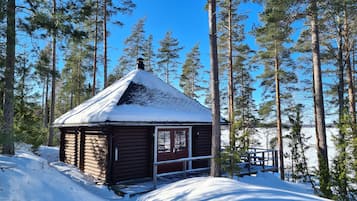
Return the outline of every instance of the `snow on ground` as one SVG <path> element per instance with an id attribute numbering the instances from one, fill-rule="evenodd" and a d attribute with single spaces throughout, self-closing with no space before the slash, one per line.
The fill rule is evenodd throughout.
<path id="1" fill-rule="evenodd" d="M 98 186 L 98 187 L 91 185 L 92 189 L 96 189 L 98 191 L 87 191 L 85 185 L 68 177 L 49 165 L 47 160 L 36 155 L 28 151 L 22 150 L 16 150 L 16 155 L 12 157 L 0 155 L 0 201 L 54 201 L 58 200 L 65 201 L 81 200 L 86 201 L 99 201 L 110 200 L 110 198 L 120 198 L 113 193 L 103 186 Z M 52 148 L 45 148 L 43 147 L 39 149 L 40 153 L 45 154 L 49 158 L 55 158 L 58 154 L 58 149 Z M 101 192 L 101 195 L 96 193 Z"/>
<path id="2" fill-rule="evenodd" d="M 301 201 L 310 201 L 327 200 L 311 194 L 311 190 L 307 189 L 306 186 L 283 182 L 270 173 L 257 174 L 259 175 L 256 177 L 244 177 L 242 180 L 238 181 L 226 178 L 200 177 L 182 180 L 165 186 L 161 188 L 146 194 L 138 198 L 139 201 L 157 201 L 178 200 L 182 201 L 197 200 L 234 201 L 294 201 L 292 200 Z"/>
<path id="3" fill-rule="evenodd" d="M 311 170 L 317 168 L 318 161 L 317 159 L 316 144 L 315 127 L 302 127 L 302 132 L 306 137 L 310 137 L 307 143 L 309 146 L 305 153 L 308 161 L 308 166 Z M 277 134 L 276 128 L 256 128 L 257 132 L 254 135 L 254 140 L 258 142 L 255 146 L 251 146 L 256 148 L 271 149 L 270 140 L 276 137 L 276 132 Z M 333 140 L 333 136 L 338 134 L 338 129 L 329 127 L 326 129 L 328 152 L 329 160 L 331 165 L 334 158 L 336 156 L 335 147 Z M 221 146 L 225 146 L 229 145 L 229 133 L 227 128 L 223 127 L 221 131 L 222 136 L 221 137 Z M 290 154 L 290 149 L 288 146 L 289 141 L 287 138 L 283 138 L 284 148 L 283 146 L 284 152 Z M 291 162 L 290 158 L 285 158 L 285 168 L 289 168 L 291 166 Z M 283 128 L 282 135 L 285 136 L 289 134 L 290 130 Z"/>
<path id="4" fill-rule="evenodd" d="M 58 161 L 58 148 L 40 147 L 36 155 L 29 151 L 29 147 L 24 146 L 16 150 L 16 155 L 12 157 L 3 155 L 0 155 L 0 201 L 70 201 L 74 200 L 79 201 L 130 200 L 130 201 L 139 200 L 183 200 L 222 200 L 267 201 L 281 201 L 294 200 L 303 201 L 326 200 L 315 196 L 309 185 L 298 184 L 280 181 L 277 176 L 271 173 L 261 173 L 256 176 L 248 176 L 234 180 L 226 178 L 199 177 L 182 180 L 177 182 L 161 186 L 156 190 L 142 195 L 130 198 L 118 196 L 104 185 L 96 185 L 91 178 L 83 174 L 76 168 L 72 166 Z"/>

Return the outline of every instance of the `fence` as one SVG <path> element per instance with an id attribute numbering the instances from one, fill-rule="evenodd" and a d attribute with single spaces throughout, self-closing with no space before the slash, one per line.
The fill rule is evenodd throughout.
<path id="1" fill-rule="evenodd" d="M 245 171 L 241 170 L 240 175 L 245 175 L 257 173 L 259 171 L 265 172 L 266 171 L 271 171 L 278 172 L 278 150 L 255 148 L 249 148 L 247 152 L 241 157 L 241 162 L 236 165 L 243 166 Z M 199 156 L 195 157 L 183 158 L 173 160 L 159 161 L 153 163 L 153 178 L 154 188 L 158 187 L 157 186 L 157 177 L 171 175 L 180 174 L 184 174 L 185 177 L 188 172 L 193 172 L 200 171 L 209 170 L 209 167 L 203 168 L 187 169 L 187 163 L 192 161 L 199 160 L 205 160 L 213 158 L 211 156 Z M 164 164 L 177 163 L 182 162 L 183 170 L 181 171 L 170 172 L 158 174 L 158 166 Z"/>
<path id="2" fill-rule="evenodd" d="M 241 161 L 243 161 L 239 164 L 244 165 L 244 166 L 247 171 L 246 172 L 242 171 L 241 172 L 242 175 L 256 173 L 258 170 L 263 172 L 268 171 L 272 171 L 277 172 L 278 170 L 278 151 L 276 150 L 269 149 L 253 148 L 249 148 L 247 152 L 241 157 Z"/>
<path id="3" fill-rule="evenodd" d="M 179 159 L 162 161 L 154 162 L 153 167 L 153 178 L 154 188 L 158 187 L 157 186 L 157 177 L 170 175 L 179 174 L 181 174 L 180 173 L 185 175 L 185 177 L 188 172 L 193 172 L 200 171 L 209 170 L 209 167 L 203 168 L 188 169 L 187 166 L 187 162 L 190 162 L 196 160 L 201 160 L 210 159 L 212 158 L 211 154 L 210 156 L 201 156 L 185 158 L 181 158 Z M 178 162 L 182 162 L 183 166 L 183 170 L 181 171 L 170 172 L 158 174 L 158 165 L 174 163 L 180 163 Z"/>

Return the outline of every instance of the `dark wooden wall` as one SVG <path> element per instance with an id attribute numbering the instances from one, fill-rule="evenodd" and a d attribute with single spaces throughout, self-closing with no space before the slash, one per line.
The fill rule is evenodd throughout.
<path id="1" fill-rule="evenodd" d="M 120 181 L 137 178 L 152 177 L 153 148 L 153 139 L 154 127 L 113 127 L 112 131 L 113 133 L 113 142 L 112 146 L 113 151 L 112 156 L 112 177 L 111 179 L 113 183 Z M 115 154 L 115 147 L 118 147 L 119 153 L 117 162 L 114 160 Z"/>
<path id="2" fill-rule="evenodd" d="M 210 126 L 193 126 L 192 129 L 192 156 L 204 156 L 211 155 L 211 145 L 212 127 Z M 193 168 L 206 167 L 208 167 L 209 163 L 208 160 L 200 160 L 198 161 L 193 161 Z"/>
<path id="3" fill-rule="evenodd" d="M 152 177 L 154 141 L 154 126 L 129 126 L 127 127 L 112 127 L 103 129 L 103 128 L 84 127 L 78 128 L 61 128 L 61 135 L 60 160 L 66 163 L 74 165 L 78 167 L 85 173 L 92 176 L 102 183 L 108 183 L 112 184 L 121 181 L 138 178 Z M 192 156 L 206 156 L 211 154 L 211 126 L 192 126 Z M 208 160 L 193 161 L 193 168 L 208 167 Z M 118 161 L 115 160 L 115 147 L 118 147 Z"/>

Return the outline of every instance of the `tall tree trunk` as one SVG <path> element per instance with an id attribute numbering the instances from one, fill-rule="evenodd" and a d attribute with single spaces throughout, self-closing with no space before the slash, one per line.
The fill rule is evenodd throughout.
<path id="1" fill-rule="evenodd" d="M 235 136 L 233 125 L 235 120 L 234 117 L 234 99 L 233 78 L 233 70 L 232 41 L 232 2 L 233 1 L 229 0 L 228 11 L 228 111 L 230 126 L 230 142 L 231 150 L 234 150 L 236 141 Z"/>
<path id="2" fill-rule="evenodd" d="M 344 34 L 345 44 L 345 50 L 346 56 L 345 61 L 346 59 L 346 69 L 348 88 L 349 114 L 351 118 L 352 139 L 352 147 L 353 151 L 352 154 L 354 161 L 352 166 L 355 174 L 354 179 L 356 182 L 357 180 L 357 124 L 356 120 L 355 91 L 354 81 L 353 74 L 353 70 L 351 62 L 351 55 L 352 45 L 354 44 L 350 44 L 349 37 L 350 37 L 348 21 L 348 17 L 347 4 L 345 0 L 344 2 L 344 26 L 345 30 Z"/>
<path id="3" fill-rule="evenodd" d="M 339 82 L 338 87 L 338 96 L 339 114 L 339 122 L 342 123 L 342 121 L 344 110 L 344 74 L 343 55 L 343 42 L 342 29 L 341 25 L 338 25 L 338 53 L 337 57 L 338 63 L 338 78 Z M 342 134 L 340 131 L 340 135 Z"/>
<path id="4" fill-rule="evenodd" d="M 232 1 L 230 0 L 228 2 L 228 42 L 228 93 L 228 110 L 229 122 L 230 142 L 230 148 L 233 153 L 235 150 L 236 143 L 236 139 L 234 129 L 234 124 L 235 120 L 234 115 L 234 101 L 233 76 L 233 71 L 232 42 Z M 235 164 L 235 160 L 231 159 L 230 160 L 230 165 L 231 170 L 230 172 L 232 178 L 233 176 L 233 171 Z"/>
<path id="5" fill-rule="evenodd" d="M 49 131 L 48 146 L 52 146 L 54 145 L 53 141 L 54 133 L 54 129 L 52 125 L 52 124 L 54 120 L 55 105 L 55 101 L 56 93 L 55 94 L 56 88 L 56 31 L 57 33 L 56 26 L 52 31 L 52 73 L 51 71 L 52 77 L 51 96 L 50 116 L 50 120 L 49 121 L 51 125 L 49 127 Z M 53 17 L 55 20 L 56 22 L 56 0 L 53 0 Z"/>
<path id="6" fill-rule="evenodd" d="M 104 56 L 104 87 L 105 89 L 108 85 L 107 76 L 107 0 L 103 0 L 103 38 L 104 42 L 103 46 Z"/>
<path id="7" fill-rule="evenodd" d="M 354 90 L 353 75 L 351 61 L 351 46 L 352 46 L 349 41 L 349 37 L 350 37 L 349 33 L 348 18 L 347 7 L 346 2 L 345 0 L 344 7 L 344 19 L 345 33 L 344 31 L 345 37 L 345 45 L 346 59 L 345 57 L 346 63 L 346 69 L 348 88 L 348 89 L 349 110 L 352 122 L 352 127 L 353 133 L 356 133 L 356 116 L 355 97 Z"/>
<path id="8" fill-rule="evenodd" d="M 48 119 L 49 114 L 48 99 L 49 101 L 48 97 L 49 91 L 49 74 L 47 74 L 45 84 L 46 85 L 45 88 L 45 94 L 44 113 L 45 113 L 44 116 L 44 121 L 43 119 L 44 124 L 44 128 L 48 128 L 48 124 L 49 118 Z"/>
<path id="9" fill-rule="evenodd" d="M 284 168 L 284 161 L 283 142 L 282 134 L 281 117 L 281 113 L 280 94 L 280 90 L 279 67 L 280 67 L 278 54 L 277 45 L 277 41 L 275 41 L 275 57 L 274 61 L 275 67 L 275 101 L 276 105 L 277 125 L 277 135 L 279 151 L 279 162 L 280 164 L 279 169 L 281 181 L 285 179 Z"/>
<path id="10" fill-rule="evenodd" d="M 96 93 L 96 80 L 97 62 L 97 51 L 98 33 L 98 18 L 99 0 L 96 0 L 96 4 L 95 21 L 95 26 L 94 43 L 94 47 L 93 70 L 93 78 L 92 91 L 92 95 L 93 97 Z"/>
<path id="11" fill-rule="evenodd" d="M 211 166 L 210 175 L 215 177 L 220 176 L 220 114 L 219 91 L 219 86 L 218 67 L 217 44 L 217 37 L 216 32 L 217 34 L 216 23 L 216 0 L 208 0 L 209 29 L 210 45 L 210 62 L 211 68 L 210 75 L 211 95 L 213 107 L 212 108 L 212 145 L 211 150 L 213 158 L 211 160 Z"/>
<path id="12" fill-rule="evenodd" d="M 344 110 L 345 106 L 344 99 L 344 92 L 345 92 L 344 88 L 345 84 L 344 79 L 344 75 L 343 52 L 343 43 L 342 24 L 338 22 L 338 28 L 337 32 L 338 32 L 337 38 L 338 44 L 337 43 L 338 49 L 337 59 L 338 61 L 338 81 L 339 79 L 338 88 L 338 94 L 339 116 L 339 124 L 341 125 L 346 123 L 344 120 L 345 111 Z M 338 162 L 344 162 L 347 160 L 346 156 L 346 148 L 345 144 L 346 138 L 345 132 L 343 131 L 341 127 L 340 126 L 338 136 L 336 140 L 339 145 L 338 151 L 339 153 L 337 157 L 339 161 Z M 340 168 L 344 168 L 340 171 L 339 180 L 340 178 L 340 183 L 339 187 L 341 192 L 340 193 L 343 197 L 347 197 L 348 191 L 347 186 L 348 188 L 347 179 L 347 168 L 349 167 L 344 166 L 340 166 Z"/>
<path id="13" fill-rule="evenodd" d="M 5 154 L 11 154 L 11 155 L 15 153 L 14 146 L 13 138 L 14 108 L 14 80 L 15 58 L 15 40 L 16 36 L 15 27 L 15 0 L 7 0 L 7 18 L 6 39 L 7 37 L 6 46 L 6 66 L 4 74 L 5 76 L 5 83 L 4 106 L 4 120 L 5 120 L 3 129 L 4 141 L 2 148 L 2 152 Z"/>
<path id="14" fill-rule="evenodd" d="M 82 59 L 80 58 L 77 64 L 77 101 L 76 106 L 80 104 L 81 102 L 81 77 L 80 79 L 81 75 L 81 61 Z"/>
<path id="15" fill-rule="evenodd" d="M 317 4 L 316 0 L 312 0 L 310 3 L 311 9 L 311 14 L 310 19 L 311 27 L 312 49 L 313 68 L 314 82 L 314 88 L 315 96 L 314 96 L 316 107 L 316 113 L 315 117 L 316 121 L 316 129 L 317 131 L 316 135 L 317 141 L 317 149 L 318 161 L 319 169 L 320 189 L 323 195 L 327 197 L 331 197 L 330 181 L 328 161 L 327 145 L 326 140 L 325 114 L 324 109 L 323 90 L 322 86 L 321 65 L 320 61 L 319 38 L 318 24 L 317 11 Z"/>

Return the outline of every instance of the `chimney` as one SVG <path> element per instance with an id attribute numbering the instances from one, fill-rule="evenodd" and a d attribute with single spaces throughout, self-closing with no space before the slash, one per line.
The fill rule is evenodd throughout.
<path id="1" fill-rule="evenodd" d="M 142 58 L 138 58 L 137 61 L 137 69 L 144 70 L 144 66 L 145 66 L 143 62 L 145 60 Z"/>

